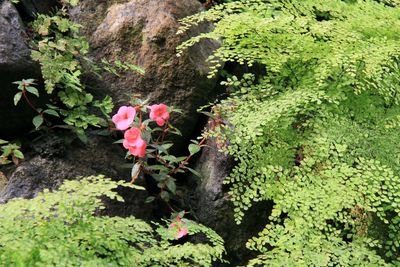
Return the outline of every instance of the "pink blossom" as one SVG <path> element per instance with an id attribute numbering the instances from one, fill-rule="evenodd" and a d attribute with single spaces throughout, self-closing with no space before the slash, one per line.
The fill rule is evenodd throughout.
<path id="1" fill-rule="evenodd" d="M 130 106 L 121 106 L 118 111 L 112 118 L 112 120 L 116 126 L 116 128 L 120 130 L 124 130 L 128 129 L 133 122 L 136 115 L 136 111 L 134 107 Z"/>
<path id="2" fill-rule="evenodd" d="M 154 121 L 161 127 L 162 127 L 169 118 L 170 116 L 169 112 L 167 110 L 167 105 L 163 104 L 154 104 L 156 105 L 149 106 L 147 107 L 151 110 L 150 113 L 150 119 Z"/>
<path id="3" fill-rule="evenodd" d="M 187 235 L 188 233 L 188 229 L 184 227 L 181 227 L 182 225 L 180 218 L 176 218 L 177 223 L 171 223 L 169 226 L 170 229 L 177 229 L 178 231 L 175 237 L 177 239 L 179 239 Z"/>
<path id="4" fill-rule="evenodd" d="M 124 148 L 128 149 L 130 153 L 134 156 L 144 157 L 146 154 L 146 149 L 147 145 L 145 141 L 141 138 L 141 132 L 139 128 L 131 128 L 124 133 L 124 139 L 123 144 Z"/>
<path id="5" fill-rule="evenodd" d="M 188 233 L 188 229 L 184 228 L 181 228 L 177 234 L 176 236 L 176 240 L 177 239 L 183 238 L 182 237 L 187 235 Z"/>

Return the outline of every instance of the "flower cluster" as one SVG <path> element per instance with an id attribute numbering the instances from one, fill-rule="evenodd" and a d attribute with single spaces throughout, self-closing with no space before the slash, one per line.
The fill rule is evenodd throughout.
<path id="1" fill-rule="evenodd" d="M 181 132 L 170 123 L 170 112 L 182 112 L 178 109 L 164 104 L 158 104 L 148 105 L 148 101 L 133 97 L 129 105 L 120 107 L 117 113 L 112 117 L 112 121 L 115 125 L 116 129 L 124 132 L 124 138 L 116 142 L 122 144 L 124 148 L 128 150 L 127 156 L 134 156 L 131 172 L 131 183 L 135 183 L 136 179 L 143 178 L 145 174 L 147 179 L 151 179 L 156 183 L 159 190 L 156 195 L 150 196 L 146 199 L 146 202 L 151 202 L 158 199 L 168 202 L 175 196 L 177 191 L 176 176 L 187 171 L 192 173 L 197 176 L 201 176 L 198 172 L 188 166 L 190 159 L 204 147 L 208 134 L 204 134 L 196 140 L 192 140 L 188 147 L 189 155 L 176 157 L 170 153 L 170 149 L 174 147 L 174 144 L 169 136 L 171 134 L 181 136 Z M 187 234 L 185 228 L 177 227 L 178 236 L 183 236 Z M 176 210 L 171 206 L 171 210 Z"/>
<path id="2" fill-rule="evenodd" d="M 188 234 L 188 230 L 185 226 L 184 227 L 185 223 L 180 216 L 179 216 L 175 218 L 175 222 L 171 223 L 169 226 L 169 228 L 174 230 L 175 232 L 176 230 L 175 237 L 177 239 L 179 239 L 187 235 Z"/>
<path id="3" fill-rule="evenodd" d="M 116 114 L 112 118 L 112 120 L 118 130 L 125 131 L 124 136 L 123 144 L 124 148 L 128 150 L 133 156 L 144 157 L 146 154 L 147 143 L 142 137 L 142 131 L 145 127 L 142 122 L 141 106 L 131 107 L 133 106 L 121 106 Z M 163 104 L 156 104 L 150 106 L 144 107 L 150 110 L 150 114 L 149 116 L 151 120 L 157 123 L 157 125 L 161 127 L 164 126 L 169 119 L 170 114 L 169 114 L 167 105 Z M 138 113 L 140 113 L 139 120 L 137 127 L 133 126 Z"/>

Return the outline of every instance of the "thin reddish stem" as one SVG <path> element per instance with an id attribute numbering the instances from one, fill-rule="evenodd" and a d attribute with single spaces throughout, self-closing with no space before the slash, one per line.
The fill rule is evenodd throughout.
<path id="1" fill-rule="evenodd" d="M 40 115 L 42 115 L 30 101 L 26 93 L 26 91 L 24 88 L 22 91 L 22 95 L 23 95 L 25 100 L 32 109 Z"/>
<path id="2" fill-rule="evenodd" d="M 187 164 L 193 156 L 194 154 L 187 156 L 179 165 L 179 166 L 172 170 L 169 174 L 170 175 L 175 174 Z M 198 144 L 199 147 L 202 147 L 207 139 L 208 139 L 208 136 L 204 136 L 203 138 Z"/>

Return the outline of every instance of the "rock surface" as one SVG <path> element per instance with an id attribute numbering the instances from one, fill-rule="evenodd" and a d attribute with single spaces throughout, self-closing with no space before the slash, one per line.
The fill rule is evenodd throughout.
<path id="1" fill-rule="evenodd" d="M 109 138 L 97 136 L 91 136 L 89 143 L 85 145 L 78 141 L 75 141 L 70 144 L 66 143 L 64 139 L 65 136 L 49 135 L 34 141 L 30 146 L 32 152 L 26 156 L 26 160 L 21 163 L 15 170 L 11 172 L 7 186 L 0 193 L 0 203 L 3 203 L 14 197 L 33 198 L 45 188 L 54 189 L 61 185 L 64 179 L 75 179 L 81 176 L 99 175 L 101 174 L 116 180 L 129 180 L 130 171 L 121 167 L 125 162 L 124 158 L 125 154 L 120 145 L 112 144 L 113 140 Z M 144 204 L 144 201 L 147 196 L 146 192 L 128 188 L 121 192 L 122 195 L 128 196 L 125 203 L 106 202 L 110 208 L 109 215 L 116 214 L 121 216 L 133 214 L 140 218 L 149 218 L 152 214 L 152 207 L 148 204 Z"/>
<path id="2" fill-rule="evenodd" d="M 189 36 L 176 35 L 179 24 L 178 20 L 201 10 L 203 6 L 196 0 L 162 0 L 103 1 L 93 0 L 87 0 L 82 2 L 70 12 L 73 19 L 83 25 L 83 31 L 90 41 L 91 48 L 90 57 L 96 62 L 100 62 L 104 58 L 111 62 L 118 60 L 138 65 L 147 72 L 144 76 L 131 72 L 119 77 L 104 73 L 104 79 L 100 80 L 94 76 L 87 76 L 86 84 L 95 92 L 101 92 L 112 96 L 117 105 L 126 104 L 132 94 L 141 94 L 143 98 L 149 98 L 156 102 L 162 102 L 182 109 L 184 113 L 175 120 L 175 125 L 183 131 L 184 136 L 191 135 L 198 119 L 196 108 L 211 101 L 216 81 L 207 79 L 208 66 L 205 62 L 207 58 L 217 46 L 216 42 L 207 41 L 191 49 L 181 57 L 176 57 L 176 47 Z"/>
<path id="3" fill-rule="evenodd" d="M 19 15 L 17 11 L 13 5 L 8 1 L 2 1 L 0 4 L 0 65 L 2 69 L 7 69 L 11 70 L 16 69 L 20 69 L 31 66 L 30 57 L 30 52 L 26 42 L 26 39 L 24 35 L 24 27 Z"/>
<path id="4" fill-rule="evenodd" d="M 22 79 L 35 78 L 40 78 L 39 66 L 30 60 L 30 51 L 27 42 L 22 21 L 16 9 L 8 0 L 0 2 L 0 110 L 0 136 L 4 137 L 14 135 L 31 127 L 31 120 L 35 113 L 23 101 L 15 108 L 13 98 L 17 90 L 17 86 L 11 83 Z M 33 103 L 36 100 L 32 99 Z"/>
<path id="5" fill-rule="evenodd" d="M 232 202 L 230 201 L 228 192 L 229 188 L 223 184 L 223 182 L 234 166 L 234 162 L 232 158 L 218 151 L 215 142 L 209 140 L 197 163 L 196 169 L 204 178 L 200 182 L 196 177 L 197 184 L 194 191 L 191 195 L 191 205 L 199 222 L 215 230 L 224 239 L 227 252 L 227 258 L 231 263 L 235 263 L 235 266 L 245 264 L 247 260 L 255 256 L 245 246 L 246 242 L 252 237 L 262 230 L 265 222 L 258 220 L 260 217 L 259 210 L 266 210 L 265 206 L 269 203 L 261 203 L 248 210 L 245 217 L 240 225 L 235 224 L 234 214 Z M 220 266 L 232 266 L 222 264 Z"/>

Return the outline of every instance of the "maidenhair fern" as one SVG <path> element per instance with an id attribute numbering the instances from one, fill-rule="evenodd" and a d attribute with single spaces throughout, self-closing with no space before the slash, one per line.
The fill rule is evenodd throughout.
<path id="1" fill-rule="evenodd" d="M 213 30 L 188 40 L 179 47 L 179 53 L 205 38 L 222 40 L 222 44 L 208 60 L 213 65 L 210 75 L 215 75 L 222 63 L 232 61 L 242 64 L 264 66 L 264 74 L 256 79 L 254 75 L 248 74 L 241 79 L 233 77 L 224 83 L 239 90 L 214 108 L 230 122 L 221 132 L 229 144 L 225 151 L 236 159 L 237 165 L 225 182 L 230 185 L 237 223 L 246 219 L 246 210 L 258 201 L 274 201 L 273 211 L 267 210 L 261 218 L 267 223 L 265 229 L 247 243 L 248 248 L 259 252 L 259 256 L 249 262 L 250 266 L 384 266 L 400 264 L 400 148 L 398 135 L 400 123 L 400 6 L 397 1 L 325 0 L 244 0 L 221 5 L 182 20 L 182 32 L 204 21 L 211 21 L 216 26 Z"/>
<path id="2" fill-rule="evenodd" d="M 36 198 L 29 200 L 20 199 L 12 200 L 8 203 L 0 206 L 0 266 L 158 266 L 211 266 L 212 262 L 221 258 L 224 251 L 222 239 L 214 231 L 188 220 L 185 225 L 188 229 L 190 235 L 200 233 L 205 237 L 205 242 L 196 244 L 189 242 L 178 245 L 173 243 L 174 236 L 170 233 L 171 229 L 157 224 L 157 230 L 147 223 L 132 217 L 122 218 L 118 217 L 94 216 L 96 212 L 105 208 L 99 197 L 104 196 L 120 201 L 124 200 L 113 190 L 119 186 L 132 186 L 121 182 L 116 182 L 99 176 L 85 178 L 78 181 L 67 181 L 61 186 L 59 191 L 40 193 Z"/>

